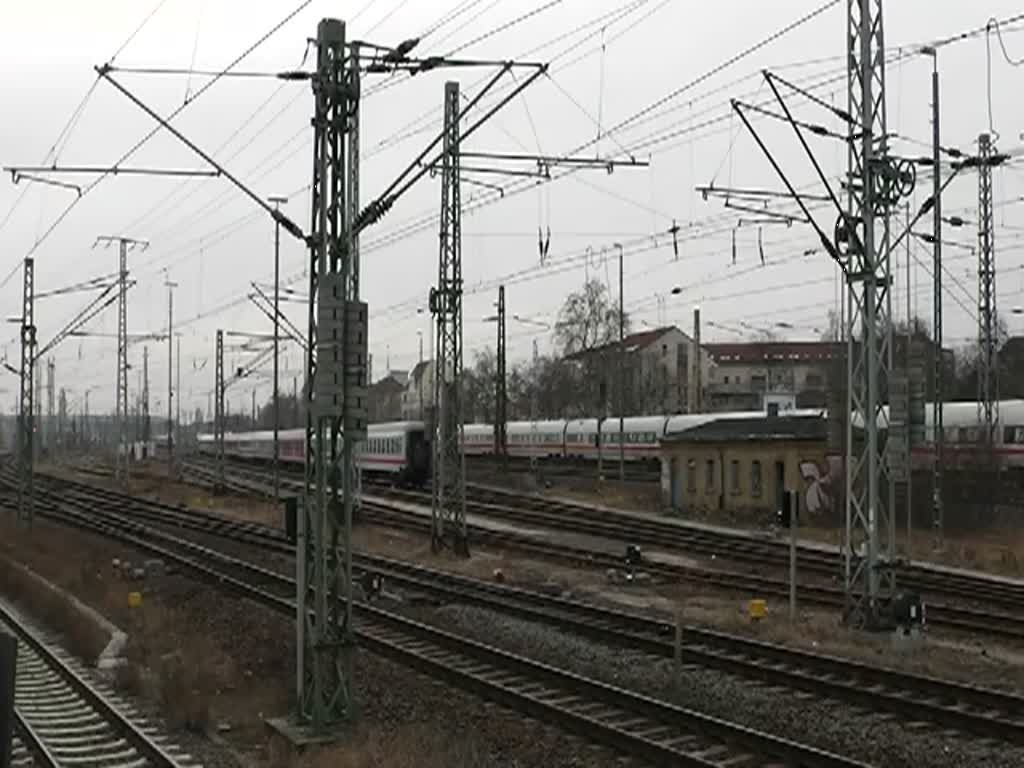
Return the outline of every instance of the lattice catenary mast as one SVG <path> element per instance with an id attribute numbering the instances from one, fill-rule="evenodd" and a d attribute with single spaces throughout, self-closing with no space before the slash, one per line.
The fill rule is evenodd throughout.
<path id="1" fill-rule="evenodd" d="M 125 433 L 129 410 L 128 397 L 128 367 L 127 350 L 128 346 L 127 325 L 127 298 L 128 278 L 127 255 L 129 250 L 138 247 L 144 250 L 149 246 L 147 241 L 117 236 L 99 236 L 96 241 L 96 245 L 101 243 L 110 244 L 116 242 L 119 247 L 117 342 L 117 366 L 115 409 L 116 433 L 116 454 L 115 475 L 123 481 L 127 481 L 129 470 L 129 457 L 125 440 Z"/>
<path id="2" fill-rule="evenodd" d="M 458 554 L 469 555 L 465 508 L 465 485 L 464 456 L 461 450 L 462 416 L 461 378 L 463 357 L 461 235 L 460 161 L 459 154 L 459 83 L 450 80 L 445 85 L 440 235 L 440 250 L 438 284 L 430 292 L 430 307 L 436 321 L 437 354 L 434 381 L 434 402 L 438 417 L 433 436 L 432 529 L 432 545 L 435 551 L 449 546 Z"/>
<path id="3" fill-rule="evenodd" d="M 887 148 L 882 0 L 849 0 L 847 21 L 849 113 L 854 119 L 850 127 L 847 227 L 848 231 L 848 369 L 849 381 L 846 468 L 846 520 L 844 546 L 845 616 L 852 624 L 880 625 L 885 602 L 896 586 L 890 565 L 894 552 L 894 487 L 890 481 L 886 445 L 880 441 L 879 427 L 883 417 L 883 393 L 887 390 L 892 366 L 889 237 L 889 197 L 881 193 Z M 862 427 L 862 436 L 853 434 L 855 426 Z"/>
<path id="4" fill-rule="evenodd" d="M 994 231 L 992 200 L 992 171 L 994 152 L 991 137 L 987 132 L 979 135 L 978 202 L 978 338 L 979 347 L 978 368 L 978 419 L 981 426 L 980 442 L 987 449 L 991 449 L 994 444 L 998 413 L 999 385 L 997 352 L 998 344 Z"/>
<path id="5" fill-rule="evenodd" d="M 359 98 L 358 47 L 346 54 L 346 26 L 338 19 L 323 19 L 317 27 L 317 69 L 311 80 L 315 99 L 314 132 L 314 157 L 309 298 L 309 344 L 307 361 L 305 494 L 299 522 L 299 556 L 297 665 L 299 718 L 320 731 L 352 715 L 351 654 L 354 644 L 352 617 L 351 527 L 354 501 L 353 456 L 356 442 L 365 439 L 367 411 L 366 395 L 367 307 L 358 300 L 358 266 L 355 261 L 352 202 L 345 199 L 356 191 L 351 176 L 358 174 L 358 153 L 343 138 L 357 124 Z"/>
<path id="6" fill-rule="evenodd" d="M 507 348 L 505 290 L 504 285 L 500 285 L 498 291 L 497 324 L 497 348 L 495 418 L 495 452 L 502 457 L 502 461 L 507 465 L 507 379 L 506 352 Z"/>
<path id="7" fill-rule="evenodd" d="M 24 262 L 23 306 L 21 320 L 21 343 L 19 404 L 19 496 L 18 519 L 22 527 L 30 528 L 34 517 L 34 453 L 35 405 L 33 400 L 34 386 L 34 353 L 36 341 L 36 328 L 34 322 L 34 259 L 26 258 Z"/>

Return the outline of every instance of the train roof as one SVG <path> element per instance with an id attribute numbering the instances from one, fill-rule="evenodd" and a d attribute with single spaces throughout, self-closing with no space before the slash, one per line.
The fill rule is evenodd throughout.
<path id="1" fill-rule="evenodd" d="M 368 434 L 374 436 L 391 436 L 416 431 L 421 431 L 425 428 L 422 421 L 402 421 L 400 422 L 382 422 L 368 425 Z M 273 430 L 257 430 L 255 431 L 233 432 L 226 432 L 224 436 L 225 443 L 253 442 L 273 441 Z M 304 427 L 279 430 L 279 439 L 289 439 L 304 438 L 305 434 Z M 210 433 L 203 433 L 196 437 L 201 442 L 213 441 L 214 435 Z"/>
<path id="2" fill-rule="evenodd" d="M 626 432 L 654 432 L 660 437 L 664 432 L 667 416 L 656 416 L 625 417 L 622 421 L 622 429 Z M 618 416 L 608 417 L 602 422 L 601 429 L 602 434 L 619 434 L 620 420 Z"/>
<path id="3" fill-rule="evenodd" d="M 544 420 L 535 422 L 509 422 L 507 426 L 507 434 L 530 434 L 536 425 L 536 431 L 545 433 L 558 432 L 563 432 L 567 423 L 563 420 Z"/>

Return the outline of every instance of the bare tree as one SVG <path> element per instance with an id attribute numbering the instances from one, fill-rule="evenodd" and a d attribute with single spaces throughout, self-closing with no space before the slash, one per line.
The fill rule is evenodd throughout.
<path id="1" fill-rule="evenodd" d="M 596 279 L 584 284 L 582 289 L 568 295 L 559 313 L 554 330 L 556 345 L 565 357 L 575 356 L 579 386 L 573 389 L 571 404 L 567 404 L 567 410 L 602 413 L 607 407 L 613 383 L 610 378 L 616 349 L 613 344 L 619 337 L 619 309 L 612 300 L 605 285 Z M 624 331 L 629 331 L 629 317 L 623 314 Z"/>
<path id="2" fill-rule="evenodd" d="M 497 362 L 495 350 L 489 346 L 482 351 L 475 352 L 473 368 L 463 371 L 463 400 L 464 418 L 467 422 L 472 421 L 491 423 L 495 415 L 497 371 Z"/>
<path id="3" fill-rule="evenodd" d="M 589 280 L 581 290 L 570 293 L 563 304 L 556 322 L 554 331 L 557 344 L 563 355 L 570 355 L 586 352 L 600 346 L 617 340 L 619 332 L 619 309 L 609 296 L 606 286 L 598 280 Z M 629 331 L 629 318 L 627 313 L 624 317 L 625 331 Z"/>

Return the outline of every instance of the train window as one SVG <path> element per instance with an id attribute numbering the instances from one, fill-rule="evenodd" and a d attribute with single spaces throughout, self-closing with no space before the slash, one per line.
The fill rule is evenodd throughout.
<path id="1" fill-rule="evenodd" d="M 761 473 L 761 463 L 758 459 L 751 462 L 751 493 L 753 497 L 761 497 L 761 488 L 762 484 Z"/>
<path id="2" fill-rule="evenodd" d="M 687 462 L 687 487 L 690 492 L 696 492 L 696 477 L 697 473 L 696 466 L 696 461 L 690 458 Z"/>
<path id="3" fill-rule="evenodd" d="M 730 481 L 730 489 L 733 494 L 737 494 L 741 492 L 740 463 L 737 459 L 730 462 Z"/>
<path id="4" fill-rule="evenodd" d="M 1004 444 L 1008 444 L 1016 442 L 1015 438 L 1016 436 L 1016 429 L 1013 427 L 1004 427 L 1004 431 L 1003 440 Z"/>
<path id="5" fill-rule="evenodd" d="M 712 459 L 707 459 L 705 465 L 705 490 L 711 490 L 715 488 L 715 461 Z"/>

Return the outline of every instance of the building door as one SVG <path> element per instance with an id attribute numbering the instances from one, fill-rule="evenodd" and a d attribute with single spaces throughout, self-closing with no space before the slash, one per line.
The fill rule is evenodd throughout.
<path id="1" fill-rule="evenodd" d="M 783 497 L 785 490 L 785 461 L 776 461 L 774 474 L 775 478 L 775 511 L 781 510 L 783 503 Z"/>

